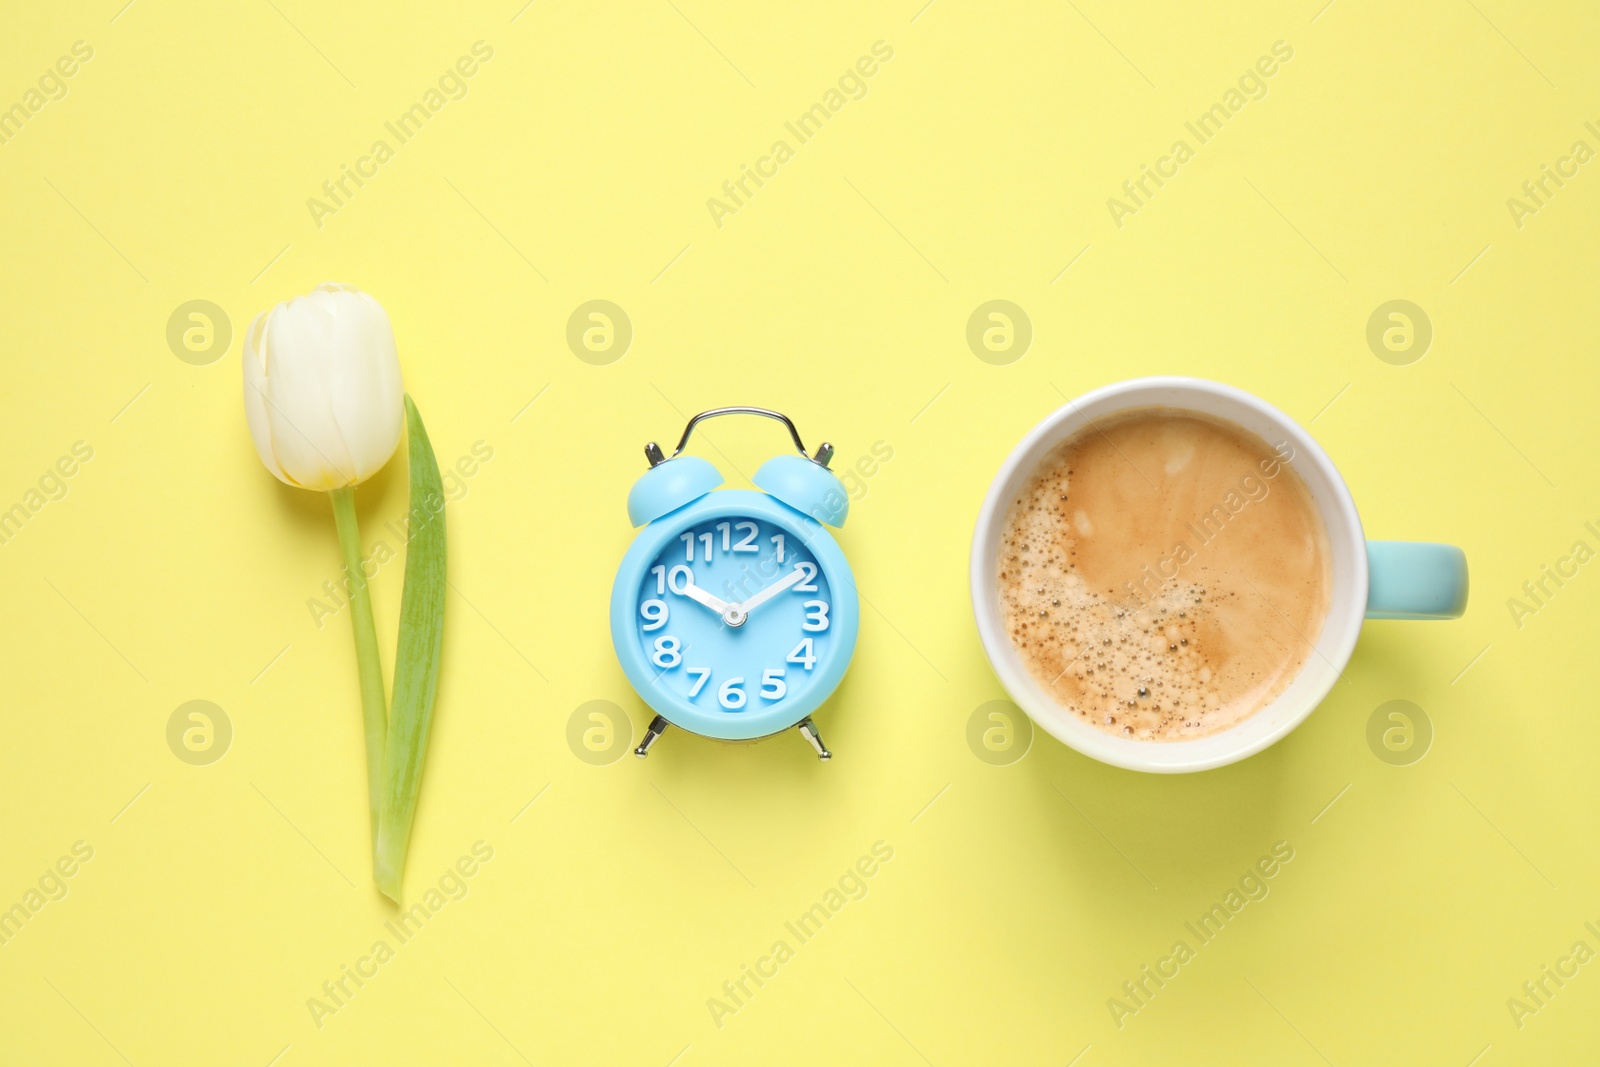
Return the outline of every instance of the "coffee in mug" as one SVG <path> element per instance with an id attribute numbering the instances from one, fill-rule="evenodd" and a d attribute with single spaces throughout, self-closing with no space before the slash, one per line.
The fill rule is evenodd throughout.
<path id="1" fill-rule="evenodd" d="M 1271 703 L 1301 672 L 1329 615 L 1332 581 L 1328 531 L 1309 490 L 1293 468 L 1294 448 L 1287 440 L 1274 445 L 1229 422 L 1190 410 L 1148 406 L 1091 423 L 1049 451 L 1010 503 L 999 542 L 998 591 L 1004 626 L 1026 669 L 1061 708 L 1108 733 L 1139 740 L 1178 742 L 1227 730 Z"/>

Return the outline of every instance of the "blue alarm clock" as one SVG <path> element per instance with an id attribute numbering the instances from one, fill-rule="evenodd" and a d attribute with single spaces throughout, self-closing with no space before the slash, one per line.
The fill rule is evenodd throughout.
<path id="1" fill-rule="evenodd" d="M 731 407 L 702 412 L 690 419 L 670 459 L 653 441 L 644 447 L 650 466 L 628 493 L 628 513 L 634 527 L 644 527 L 623 557 L 611 597 L 611 631 L 616 654 L 631 685 L 656 714 L 635 753 L 643 758 L 669 724 L 712 739 L 739 741 L 763 738 L 796 726 L 824 761 L 832 757 L 810 717 L 838 686 L 853 656 L 859 624 L 858 597 L 850 566 L 826 526 L 841 527 L 848 511 L 848 497 L 840 480 L 828 468 L 834 449 L 825 442 L 809 456 L 794 424 L 783 414 L 763 408 Z M 682 454 L 696 425 L 707 419 L 730 414 L 760 415 L 784 423 L 798 453 L 778 455 L 761 466 L 752 480 L 762 491 L 716 490 L 724 479 L 707 459 Z"/>

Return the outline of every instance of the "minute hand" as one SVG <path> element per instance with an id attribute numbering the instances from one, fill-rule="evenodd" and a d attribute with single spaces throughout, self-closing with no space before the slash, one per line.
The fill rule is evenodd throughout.
<path id="1" fill-rule="evenodd" d="M 806 577 L 806 572 L 797 566 L 789 575 L 763 589 L 739 605 L 742 612 L 747 615 L 756 607 L 801 582 Z"/>

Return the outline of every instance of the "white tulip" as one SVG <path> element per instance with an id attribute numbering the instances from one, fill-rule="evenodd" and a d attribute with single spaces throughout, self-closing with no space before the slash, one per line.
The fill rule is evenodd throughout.
<path id="1" fill-rule="evenodd" d="M 253 319 L 243 345 L 243 397 L 248 427 L 260 459 L 275 476 L 291 486 L 328 492 L 347 573 L 368 766 L 369 808 L 374 843 L 378 838 L 388 710 L 354 499 L 354 487 L 380 470 L 398 448 L 404 422 L 404 397 L 395 340 L 386 312 L 373 297 L 350 286 L 326 283 L 307 294 L 278 305 Z"/>
<path id="2" fill-rule="evenodd" d="M 387 314 L 371 295 L 349 286 L 326 282 L 308 294 L 282 303 L 254 318 L 243 344 L 244 405 L 250 433 L 263 464 L 285 484 L 325 492 L 355 485 L 375 474 L 395 453 L 403 429 L 403 388 L 395 341 Z"/>

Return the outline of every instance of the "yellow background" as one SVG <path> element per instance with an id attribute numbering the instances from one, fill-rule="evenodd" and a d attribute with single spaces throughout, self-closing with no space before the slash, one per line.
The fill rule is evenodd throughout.
<path id="1" fill-rule="evenodd" d="M 80 439 L 95 455 L 0 551 L 4 740 L 0 747 L 0 907 L 12 904 L 79 839 L 95 856 L 0 952 L 0 1061 L 23 1064 L 633 1063 L 1541 1063 L 1592 1059 L 1600 1042 L 1600 964 L 1590 962 L 1519 1028 L 1505 1003 L 1600 921 L 1594 625 L 1600 575 L 1591 563 L 1518 628 L 1505 603 L 1599 521 L 1593 259 L 1600 229 L 1600 173 L 1589 163 L 1519 229 L 1505 203 L 1600 120 L 1597 21 L 1587 6 L 1476 1 L 1154 5 L 922 2 L 764 6 L 703 0 L 363 5 L 107 1 L 10 7 L 0 39 L 0 104 L 18 100 L 79 39 L 95 54 L 1 151 L 0 508 L 16 503 Z M 1001 697 L 969 617 L 965 557 L 978 504 L 1003 455 L 1066 395 L 1146 372 L 1203 374 L 1251 389 L 1308 425 L 1344 471 L 1372 535 L 1460 543 L 1472 561 L 1473 605 L 1457 623 L 1369 623 L 1343 684 L 1293 736 L 1243 765 L 1161 779 L 1105 768 L 1041 735 L 1009 766 L 980 761 L 965 740 L 974 708 Z M 647 439 L 675 440 L 688 413 L 729 402 L 778 406 L 847 463 L 890 446 L 840 536 L 867 599 L 854 669 L 817 721 L 837 758 L 822 766 L 798 736 L 728 747 L 669 732 L 647 762 L 584 763 L 566 744 L 568 717 L 587 700 L 616 702 L 637 736 L 649 719 L 611 654 L 606 598 L 631 533 L 622 507 Z M 317 628 L 305 603 L 340 566 L 327 502 L 272 480 L 252 452 L 240 404 L 239 337 L 255 313 L 329 278 L 369 289 L 392 314 L 406 377 L 445 465 L 484 441 L 494 452 L 448 509 L 451 581 L 442 688 L 406 884 L 415 900 L 480 839 L 495 858 L 336 1014 L 315 1025 L 306 1001 L 367 951 L 394 910 L 371 888 L 354 654 L 343 613 Z M 1146 1008 L 1117 1028 L 1106 1005 L 1280 840 L 1296 857 Z M 1267 87 L 1120 229 L 1105 204 L 1280 39 L 1295 50 Z M 894 58 L 734 216 L 715 225 L 706 203 L 880 39 Z M 305 204 L 481 39 L 494 57 L 320 229 Z M 706 1005 L 879 840 L 895 858 L 720 1028 Z M 1367 348 L 1367 317 L 1391 298 L 1417 302 L 1436 332 L 1424 359 L 1392 367 Z M 568 315 L 596 297 L 625 308 L 635 339 L 619 362 L 590 366 L 566 347 Z M 168 717 L 193 698 L 222 706 L 235 734 L 219 763 L 190 767 L 167 748 Z M 1424 708 L 1436 736 L 1422 761 L 1394 767 L 1367 747 L 1368 717 L 1392 698 Z M 1005 367 L 979 361 L 964 340 L 973 308 L 1013 300 L 1032 319 L 1032 348 Z M 194 367 L 167 347 L 168 316 L 195 298 L 224 308 L 235 336 L 220 360 Z M 697 446 L 737 485 L 784 442 L 774 426 L 712 423 Z M 368 544 L 405 510 L 402 461 L 357 492 Z M 402 567 L 387 565 L 374 586 L 380 639 L 391 659 Z"/>

